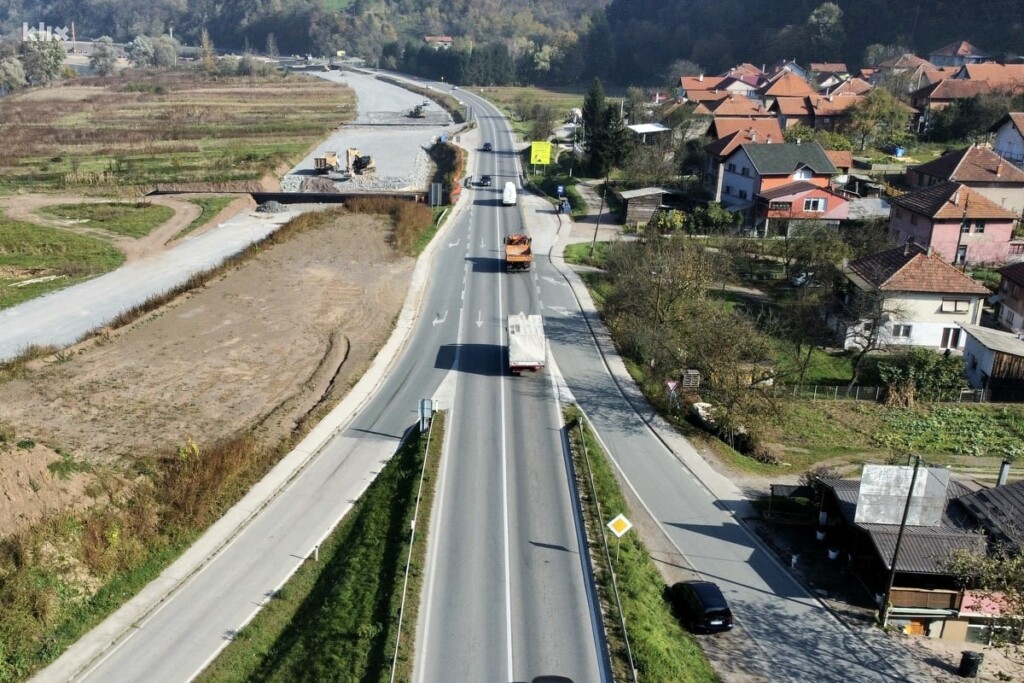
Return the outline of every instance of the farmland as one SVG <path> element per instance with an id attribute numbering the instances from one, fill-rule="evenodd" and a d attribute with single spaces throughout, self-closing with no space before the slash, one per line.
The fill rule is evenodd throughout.
<path id="1" fill-rule="evenodd" d="M 280 169 L 295 162 L 327 133 L 355 116 L 355 95 L 346 88 L 302 75 L 206 78 L 194 72 L 138 73 L 38 89 L 0 99 L 0 134 L 6 143 L 0 150 L 0 195 L 24 191 L 66 191 L 95 194 L 139 194 L 158 186 L 208 190 L 251 189 Z"/>

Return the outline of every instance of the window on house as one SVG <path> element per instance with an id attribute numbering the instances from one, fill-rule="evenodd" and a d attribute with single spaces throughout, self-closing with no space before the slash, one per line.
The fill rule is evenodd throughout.
<path id="1" fill-rule="evenodd" d="M 730 195 L 732 194 L 732 187 L 727 185 L 726 184 L 724 191 L 725 194 Z"/>
<path id="2" fill-rule="evenodd" d="M 826 210 L 827 202 L 826 198 L 822 198 L 808 198 L 804 200 L 804 212 L 823 212 Z"/>
<path id="3" fill-rule="evenodd" d="M 965 264 L 967 259 L 967 245 L 960 245 L 957 249 L 956 257 L 954 263 L 959 265 L 961 264 Z"/>
<path id="4" fill-rule="evenodd" d="M 969 364 L 971 369 L 974 370 L 978 368 L 978 362 L 977 357 L 973 354 L 969 354 Z"/>
<path id="5" fill-rule="evenodd" d="M 1004 307 L 1005 315 L 1005 320 L 1006 324 L 1012 326 L 1015 320 L 1015 313 L 1010 309 Z"/>
<path id="6" fill-rule="evenodd" d="M 738 195 L 740 199 L 747 199 L 748 195 L 746 191 L 744 190 L 739 190 Z"/>
<path id="7" fill-rule="evenodd" d="M 749 176 L 750 174 L 750 169 L 744 166 L 741 170 L 741 175 L 744 176 Z"/>
<path id="8" fill-rule="evenodd" d="M 970 225 L 969 221 L 965 220 L 961 225 L 961 232 L 964 233 L 969 233 L 970 231 Z"/>
<path id="9" fill-rule="evenodd" d="M 942 332 L 940 343 L 940 348 L 947 349 L 958 349 L 960 345 L 961 328 L 944 328 Z"/>
<path id="10" fill-rule="evenodd" d="M 943 298 L 941 306 L 941 312 L 946 313 L 959 313 L 968 312 L 970 308 L 970 300 L 966 299 L 961 299 Z"/>
<path id="11" fill-rule="evenodd" d="M 900 324 L 895 324 L 892 328 L 892 336 L 895 338 L 909 339 L 911 337 L 912 329 L 912 325 Z"/>
<path id="12" fill-rule="evenodd" d="M 731 172 L 735 172 L 736 170 L 736 165 L 733 163 L 729 163 L 727 166 L 727 171 Z"/>
<path id="13" fill-rule="evenodd" d="M 912 213 L 910 217 L 910 223 L 913 225 L 917 225 L 918 221 L 918 215 Z"/>
<path id="14" fill-rule="evenodd" d="M 975 221 L 975 234 L 984 234 L 986 225 L 985 221 Z"/>
<path id="15" fill-rule="evenodd" d="M 792 206 L 791 202 L 780 202 L 774 201 L 769 204 L 769 210 L 786 211 L 791 210 Z"/>
<path id="16" fill-rule="evenodd" d="M 810 169 L 806 167 L 802 167 L 793 173 L 791 177 L 798 180 L 806 180 L 812 178 L 812 173 Z"/>

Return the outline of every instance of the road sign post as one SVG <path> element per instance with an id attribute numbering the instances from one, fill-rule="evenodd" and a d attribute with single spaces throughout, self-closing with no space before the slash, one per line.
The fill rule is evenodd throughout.
<path id="1" fill-rule="evenodd" d="M 618 562 L 619 556 L 619 549 L 621 537 L 631 529 L 633 525 L 623 514 L 619 514 L 607 524 L 608 527 L 617 538 L 616 553 L 616 562 Z"/>

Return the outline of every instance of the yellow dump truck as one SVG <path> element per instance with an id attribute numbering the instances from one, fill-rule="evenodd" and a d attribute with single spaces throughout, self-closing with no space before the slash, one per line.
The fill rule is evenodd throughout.
<path id="1" fill-rule="evenodd" d="M 324 174 L 332 172 L 338 169 L 339 165 L 338 154 L 334 151 L 327 151 L 321 156 L 314 157 L 314 169 L 317 173 Z"/>
<path id="2" fill-rule="evenodd" d="M 522 234 L 511 234 L 506 236 L 505 241 L 505 263 L 507 272 L 522 272 L 530 270 L 532 262 L 532 239 L 528 235 Z"/>

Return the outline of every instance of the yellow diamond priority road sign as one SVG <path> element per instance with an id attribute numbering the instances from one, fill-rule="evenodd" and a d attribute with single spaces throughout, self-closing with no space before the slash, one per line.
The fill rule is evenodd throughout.
<path id="1" fill-rule="evenodd" d="M 607 524 L 608 527 L 619 539 L 634 526 L 624 515 L 620 514 Z"/>

